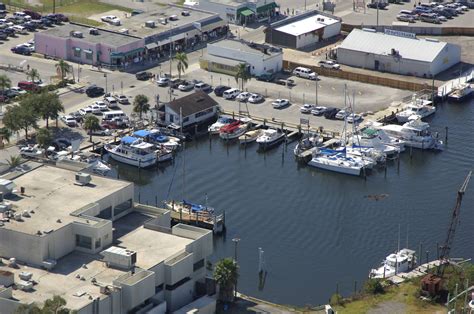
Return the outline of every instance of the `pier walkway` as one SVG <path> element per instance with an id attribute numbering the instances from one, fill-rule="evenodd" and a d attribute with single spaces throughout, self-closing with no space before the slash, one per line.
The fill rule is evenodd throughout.
<path id="1" fill-rule="evenodd" d="M 458 77 L 447 82 L 439 87 L 438 86 L 438 91 L 437 96 L 441 98 L 444 98 L 451 94 L 451 93 L 463 83 L 472 82 L 474 78 L 474 68 L 470 68 L 470 69 L 462 74 Z"/>

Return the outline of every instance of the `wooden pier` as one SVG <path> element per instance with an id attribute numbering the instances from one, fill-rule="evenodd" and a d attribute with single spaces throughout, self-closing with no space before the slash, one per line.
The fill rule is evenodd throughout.
<path id="1" fill-rule="evenodd" d="M 175 210 L 170 210 L 172 224 L 176 224 L 181 223 L 189 225 L 193 225 L 207 229 L 212 230 L 214 234 L 222 234 L 225 230 L 225 213 L 217 215 L 201 214 L 198 212 L 192 214 L 174 211 Z"/>

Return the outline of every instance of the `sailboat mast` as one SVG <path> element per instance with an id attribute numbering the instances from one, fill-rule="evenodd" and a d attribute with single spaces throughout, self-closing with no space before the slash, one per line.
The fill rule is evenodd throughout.
<path id="1" fill-rule="evenodd" d="M 400 250 L 400 225 L 399 223 L 398 230 L 398 239 L 397 252 L 401 251 Z"/>
<path id="2" fill-rule="evenodd" d="M 183 178 L 182 176 L 183 184 L 182 182 L 183 186 L 182 196 L 183 202 L 186 198 L 185 193 L 186 189 L 185 170 L 185 142 L 183 139 Z M 181 135 L 183 132 L 183 126 L 182 109 L 180 106 L 180 129 Z"/>

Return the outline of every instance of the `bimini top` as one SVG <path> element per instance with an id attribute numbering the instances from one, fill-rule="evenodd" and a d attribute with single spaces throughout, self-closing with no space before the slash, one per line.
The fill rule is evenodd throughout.
<path id="1" fill-rule="evenodd" d="M 150 131 L 143 129 L 144 130 L 139 130 L 134 132 L 133 135 L 137 136 L 138 137 L 146 137 L 150 135 L 151 133 Z"/>
<path id="2" fill-rule="evenodd" d="M 121 138 L 121 143 L 126 144 L 132 144 L 138 140 L 138 138 L 130 136 L 126 136 Z"/>

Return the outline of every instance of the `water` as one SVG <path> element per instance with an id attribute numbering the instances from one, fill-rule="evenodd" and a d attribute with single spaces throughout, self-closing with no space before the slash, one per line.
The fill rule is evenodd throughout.
<path id="1" fill-rule="evenodd" d="M 279 147 L 264 154 L 256 152 L 257 145 L 253 144 L 244 149 L 237 144 L 226 144 L 215 137 L 211 142 L 207 138 L 187 144 L 185 161 L 186 175 L 183 183 L 182 169 L 183 153 L 179 154 L 174 165 L 153 170 L 142 170 L 139 175 L 135 168 L 122 165 L 118 166 L 119 178 L 136 182 L 136 193 L 143 203 L 155 204 L 155 195 L 159 201 L 168 198 L 183 199 L 183 184 L 185 184 L 185 198 L 190 201 L 204 203 L 206 192 L 209 198 L 209 205 L 226 211 L 227 237 L 216 239 L 212 261 L 235 255 L 232 237 L 239 237 L 238 256 L 241 272 L 238 284 L 239 291 L 257 297 L 284 304 L 304 305 L 325 303 L 338 287 L 343 296 L 353 292 L 355 280 L 361 286 L 371 268 L 377 265 L 389 253 L 397 248 L 398 226 L 401 225 L 402 246 L 406 245 L 407 228 L 409 248 L 418 250 L 421 241 L 424 254 L 428 250 L 430 259 L 436 256 L 436 244 L 444 241 L 458 189 L 472 166 L 474 125 L 473 104 L 446 104 L 439 106 L 436 115 L 428 122 L 444 138 L 445 126 L 449 126 L 449 139 L 445 151 L 439 153 L 414 151 L 411 159 L 407 150 L 401 158 L 399 172 L 396 161 L 388 166 L 386 178 L 383 170 L 375 170 L 366 179 L 328 172 L 300 165 L 295 162 L 292 150 L 296 143 Z M 473 258 L 474 202 L 474 181 L 466 193 L 461 211 L 461 222 L 457 230 L 451 256 Z M 258 247 L 265 251 L 266 266 L 268 273 L 263 291 L 258 289 Z M 374 194 L 388 194 L 387 198 L 377 201 L 365 197 Z M 111 176 L 118 176 L 115 168 Z"/>

